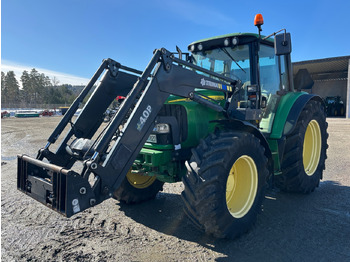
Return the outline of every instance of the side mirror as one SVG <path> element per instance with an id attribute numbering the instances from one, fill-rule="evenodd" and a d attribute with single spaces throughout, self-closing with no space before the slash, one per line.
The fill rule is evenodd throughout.
<path id="1" fill-rule="evenodd" d="M 292 50 L 291 43 L 291 38 L 290 33 L 282 33 L 284 34 L 275 35 L 274 42 L 275 50 L 275 54 L 279 56 L 280 55 L 286 55 L 290 54 Z"/>

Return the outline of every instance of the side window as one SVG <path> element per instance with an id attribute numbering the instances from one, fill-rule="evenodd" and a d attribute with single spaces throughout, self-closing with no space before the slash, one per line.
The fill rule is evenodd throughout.
<path id="1" fill-rule="evenodd" d="M 260 48 L 259 54 L 260 76 L 260 82 L 263 95 L 264 93 L 267 97 L 270 94 L 276 94 L 276 93 L 280 88 L 279 66 L 278 65 L 278 57 L 275 56 L 274 48 L 269 46 L 261 45 Z"/>
<path id="2" fill-rule="evenodd" d="M 285 55 L 282 55 L 279 57 L 280 61 L 280 68 L 281 86 L 281 90 L 289 90 L 288 70 L 286 65 L 287 63 L 287 59 Z"/>
<path id="3" fill-rule="evenodd" d="M 280 72 L 279 61 L 280 57 L 275 56 L 274 48 L 269 46 L 261 45 L 259 52 L 260 85 L 261 85 L 262 96 L 266 98 L 267 102 L 267 106 L 263 110 L 263 117 L 260 123 L 260 127 L 263 133 L 267 133 L 271 132 L 274 119 L 276 112 L 279 99 L 279 95 L 277 95 L 277 91 L 279 91 L 281 86 L 281 77 Z M 286 71 L 286 69 L 283 70 Z"/>

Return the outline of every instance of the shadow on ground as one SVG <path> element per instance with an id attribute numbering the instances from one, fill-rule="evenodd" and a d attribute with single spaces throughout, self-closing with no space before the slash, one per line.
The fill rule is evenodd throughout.
<path id="1" fill-rule="evenodd" d="M 182 201 L 180 195 L 173 194 L 159 193 L 155 200 L 136 205 L 119 204 L 120 210 L 135 221 L 155 230 L 188 241 L 194 242 L 224 255 L 216 261 L 230 261 L 234 259 L 257 260 L 276 260 L 280 261 L 299 260 L 307 261 L 316 259 L 327 260 L 339 260 L 350 259 L 350 248 L 348 244 L 350 233 L 350 187 L 344 186 L 332 181 L 325 181 L 312 193 L 308 195 L 300 194 L 292 194 L 272 191 L 267 193 L 267 197 L 264 202 L 263 212 L 259 216 L 256 225 L 246 234 L 235 240 L 215 239 L 200 232 L 190 221 L 183 212 Z"/>

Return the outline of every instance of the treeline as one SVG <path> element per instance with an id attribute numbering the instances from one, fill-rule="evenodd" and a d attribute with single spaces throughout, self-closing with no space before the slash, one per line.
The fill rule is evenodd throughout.
<path id="1" fill-rule="evenodd" d="M 1 101 L 2 105 L 9 105 L 13 106 L 25 104 L 27 106 L 38 104 L 66 104 L 68 105 L 72 103 L 77 95 L 83 87 L 81 86 L 75 86 L 64 84 L 60 85 L 58 80 L 55 77 L 51 79 L 43 73 L 39 73 L 34 67 L 30 72 L 24 70 L 20 78 L 22 89 L 13 71 L 8 71 L 7 73 L 1 72 Z"/>

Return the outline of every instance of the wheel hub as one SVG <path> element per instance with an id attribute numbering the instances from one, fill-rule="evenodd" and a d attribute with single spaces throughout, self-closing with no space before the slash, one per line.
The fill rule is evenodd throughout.
<path id="1" fill-rule="evenodd" d="M 312 176 L 316 170 L 318 166 L 320 158 L 321 148 L 322 143 L 321 134 L 320 128 L 318 122 L 315 120 L 311 120 L 308 125 L 305 134 L 303 146 L 303 163 L 305 171 L 305 172 L 308 176 Z"/>
<path id="2" fill-rule="evenodd" d="M 250 156 L 244 155 L 235 161 L 231 169 L 227 180 L 226 189 L 226 201 L 227 207 L 231 215 L 236 218 L 240 218 L 244 216 L 248 213 L 252 206 L 254 202 L 257 193 L 258 181 L 258 174 L 256 166 L 254 160 Z"/>
<path id="3" fill-rule="evenodd" d="M 156 177 L 154 176 L 148 176 L 139 174 L 131 173 L 131 169 L 127 174 L 126 177 L 129 183 L 134 187 L 140 189 L 146 188 L 150 186 L 156 179 Z"/>

